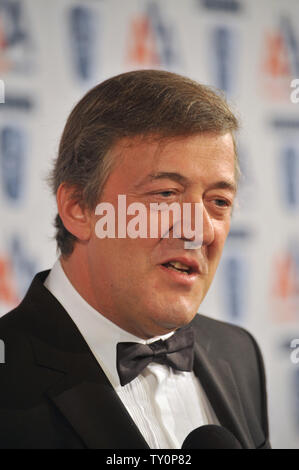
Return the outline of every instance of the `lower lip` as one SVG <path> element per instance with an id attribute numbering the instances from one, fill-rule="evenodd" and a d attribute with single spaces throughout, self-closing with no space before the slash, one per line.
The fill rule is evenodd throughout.
<path id="1" fill-rule="evenodd" d="M 175 270 L 171 268 L 168 268 L 162 265 L 160 265 L 160 267 L 163 271 L 165 273 L 169 276 L 169 278 L 173 280 L 173 281 L 182 285 L 191 286 L 193 285 L 198 277 L 198 273 L 187 274 Z"/>

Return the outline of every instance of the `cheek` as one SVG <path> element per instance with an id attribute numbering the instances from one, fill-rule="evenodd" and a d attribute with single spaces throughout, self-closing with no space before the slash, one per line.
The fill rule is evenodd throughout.
<path id="1" fill-rule="evenodd" d="M 93 244 L 90 257 L 95 257 L 92 261 L 98 263 L 100 268 L 101 267 L 113 272 L 116 276 L 120 273 L 129 272 L 135 272 L 137 273 L 145 269 L 145 267 L 149 265 L 150 254 L 154 241 L 151 239 L 142 239 L 138 238 L 134 239 L 129 238 L 119 239 L 101 239 L 103 240 L 96 239 Z"/>

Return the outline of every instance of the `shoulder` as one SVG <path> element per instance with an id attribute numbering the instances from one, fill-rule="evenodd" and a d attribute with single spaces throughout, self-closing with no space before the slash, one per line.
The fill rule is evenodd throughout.
<path id="1" fill-rule="evenodd" d="M 0 318 L 0 340 L 2 341 L 4 356 L 4 363 L 1 368 L 0 372 L 2 381 L 5 376 L 8 380 L 8 376 L 17 375 L 14 380 L 18 384 L 19 377 L 19 373 L 27 368 L 29 364 L 33 363 L 33 353 L 31 345 L 30 325 L 26 323 L 26 309 L 21 305 Z"/>
<path id="2" fill-rule="evenodd" d="M 50 271 L 44 271 L 35 276 L 22 302 L 15 308 L 0 318 L 0 338 L 4 346 L 5 354 L 5 364 L 13 364 L 20 369 L 26 360 L 32 361 L 31 338 L 36 336 L 44 330 L 47 330 L 46 319 L 51 303 L 58 304 L 53 297 L 43 284 L 43 283 L 49 272 Z M 45 327 L 43 329 L 43 323 L 45 323 Z"/>
<path id="3" fill-rule="evenodd" d="M 209 357 L 226 361 L 229 365 L 235 377 L 246 386 L 250 386 L 255 389 L 257 396 L 262 389 L 264 394 L 266 393 L 266 378 L 263 358 L 258 344 L 253 335 L 248 331 L 242 327 L 221 321 L 209 318 L 198 313 L 192 323 L 195 335 L 195 342 L 201 346 Z"/>
<path id="4" fill-rule="evenodd" d="M 266 378 L 263 358 L 259 347 L 253 335 L 248 331 L 242 327 L 225 322 L 213 319 L 200 314 L 197 314 L 192 323 L 195 335 L 195 342 L 201 346 L 212 361 L 217 360 L 225 361 L 229 366 L 238 388 L 239 393 L 246 409 L 248 409 L 248 416 L 252 416 L 257 413 L 261 422 L 266 436 L 268 435 L 267 395 Z M 249 405 L 254 399 L 254 405 Z"/>
<path id="5" fill-rule="evenodd" d="M 44 286 L 43 283 L 50 271 L 45 271 L 37 274 L 32 281 L 30 286 L 24 298 L 18 306 L 0 318 L 0 336 L 9 332 L 12 333 L 13 331 L 16 333 L 27 329 L 34 313 L 37 309 L 41 309 L 41 306 L 47 303 L 47 296 L 50 294 Z"/>
<path id="6" fill-rule="evenodd" d="M 255 355 L 260 353 L 259 348 L 255 339 L 249 331 L 242 327 L 226 322 L 214 319 L 201 314 L 197 314 L 192 322 L 192 324 L 195 334 L 195 339 L 200 342 L 205 349 L 213 350 L 223 354 L 233 351 L 237 351 L 240 353 L 250 352 Z"/>
<path id="7" fill-rule="evenodd" d="M 43 285 L 49 271 L 45 271 L 36 275 L 31 284 L 22 302 L 13 310 L 0 318 L 0 338 L 4 343 L 6 356 L 10 364 L 14 363 L 17 367 L 24 362 L 26 357 L 32 362 L 31 344 L 42 343 L 55 350 L 63 352 L 66 351 L 80 352 L 88 350 L 87 345 L 77 327 L 70 316 L 64 308 L 49 290 Z"/>

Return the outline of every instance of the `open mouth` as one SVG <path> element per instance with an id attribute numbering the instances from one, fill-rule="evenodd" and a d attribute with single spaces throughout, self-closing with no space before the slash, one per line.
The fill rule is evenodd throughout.
<path id="1" fill-rule="evenodd" d="M 169 269 L 188 275 L 195 273 L 195 269 L 182 263 L 178 261 L 171 261 L 163 264 L 161 265 Z"/>

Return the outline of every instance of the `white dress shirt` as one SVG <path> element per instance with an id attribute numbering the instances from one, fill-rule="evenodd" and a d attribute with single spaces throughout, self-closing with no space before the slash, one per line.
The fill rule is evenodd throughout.
<path id="1" fill-rule="evenodd" d="M 64 272 L 58 259 L 44 283 L 45 287 L 55 296 L 75 323 L 96 359 L 106 375 L 151 449 L 180 449 L 185 438 L 193 429 L 206 424 L 219 424 L 216 416 L 199 381 L 193 372 L 176 371 L 165 365 L 154 363 L 149 364 L 138 377 L 125 386 L 120 386 L 116 365 L 116 346 L 118 342 L 132 341 L 147 344 L 158 339 L 167 339 L 172 333 L 145 341 L 125 331 L 109 320 L 88 304 L 75 289 Z"/>

